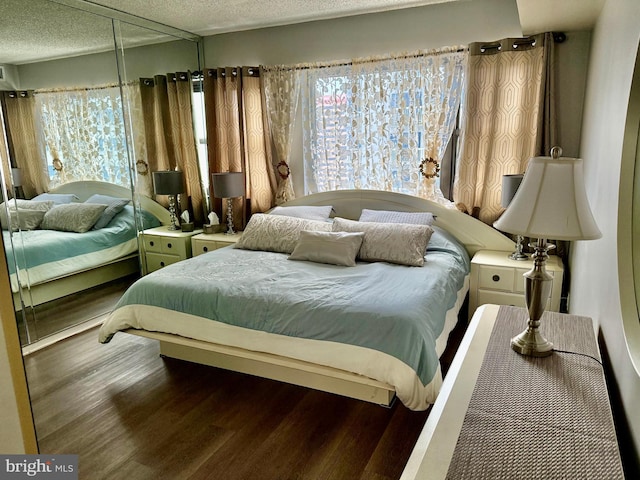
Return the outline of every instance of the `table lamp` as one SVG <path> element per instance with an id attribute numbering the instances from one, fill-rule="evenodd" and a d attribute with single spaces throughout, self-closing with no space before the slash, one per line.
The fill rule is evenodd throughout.
<path id="1" fill-rule="evenodd" d="M 527 329 L 510 340 L 513 350 L 523 355 L 542 357 L 552 354 L 553 344 L 542 336 L 538 329 L 552 286 L 552 277 L 546 271 L 547 250 L 556 246 L 547 244 L 546 239 L 551 238 L 561 240 L 587 240 L 601 238 L 601 233 L 595 222 L 588 203 L 583 178 L 583 163 L 581 159 L 560 157 L 562 150 L 558 147 L 552 147 L 550 157 L 535 157 L 530 160 L 522 182 L 505 212 L 494 224 L 495 229 L 514 234 L 537 238 L 533 255 L 534 264 L 531 270 L 524 274 L 525 282 L 525 298 L 529 316 Z"/>
<path id="2" fill-rule="evenodd" d="M 244 173 L 240 172 L 226 172 L 222 173 L 213 173 L 212 178 L 213 194 L 215 198 L 227 198 L 227 222 L 228 226 L 225 234 L 231 235 L 236 233 L 234 232 L 233 225 L 232 198 L 241 197 L 245 194 L 245 182 Z"/>
<path id="3" fill-rule="evenodd" d="M 502 187 L 501 206 L 506 209 L 509 205 L 518 189 L 524 176 L 523 174 L 511 174 L 502 176 Z M 528 255 L 523 252 L 523 247 L 522 243 L 523 239 L 523 235 L 516 235 L 516 250 L 510 254 L 508 258 L 515 260 L 524 260 L 528 259 Z"/>
<path id="4" fill-rule="evenodd" d="M 167 230 L 176 230 L 181 229 L 177 220 L 176 209 L 175 196 L 185 191 L 183 184 L 184 183 L 183 172 L 179 171 L 172 170 L 168 171 L 159 171 L 153 172 L 153 181 L 154 193 L 157 195 L 167 195 L 169 201 L 170 223 Z"/>

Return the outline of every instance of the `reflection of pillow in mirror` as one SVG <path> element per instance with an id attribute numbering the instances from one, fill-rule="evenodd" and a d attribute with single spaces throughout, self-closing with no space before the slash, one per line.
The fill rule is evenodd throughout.
<path id="1" fill-rule="evenodd" d="M 433 231 L 430 226 L 409 224 L 364 222 L 354 221 L 341 218 L 334 218 L 333 231 L 364 232 L 364 236 L 358 256 L 360 260 L 373 262 L 381 261 L 411 266 L 423 266 L 426 248 Z"/>
<path id="2" fill-rule="evenodd" d="M 262 214 L 254 214 L 246 226 L 241 238 L 234 246 L 236 248 L 277 252 L 290 254 L 294 249 L 298 241 L 301 230 L 316 231 L 331 231 L 331 223 L 286 216 Z"/>
<path id="3" fill-rule="evenodd" d="M 18 231 L 18 226 L 21 231 L 37 229 L 40 225 L 46 212 L 41 210 L 20 209 L 20 208 L 16 210 L 14 209 L 9 210 L 10 214 L 10 223 L 13 231 Z M 9 226 L 7 219 L 6 211 L 3 209 L 0 213 L 0 221 L 3 229 L 8 230 Z"/>
<path id="4" fill-rule="evenodd" d="M 53 206 L 53 202 L 37 202 L 20 199 L 13 199 L 6 203 L 0 203 L 0 223 L 3 229 L 8 230 L 11 222 L 13 232 L 18 230 L 18 222 L 20 230 L 32 230 L 38 228 L 43 218 L 45 212 Z M 6 212 L 6 207 L 8 207 L 11 221 L 10 223 Z"/>
<path id="5" fill-rule="evenodd" d="M 395 223 L 429 225 L 429 226 L 433 224 L 435 217 L 431 212 L 409 212 L 393 211 L 377 210 L 363 209 L 360 216 L 359 221 L 364 222 Z"/>
<path id="6" fill-rule="evenodd" d="M 306 231 L 302 230 L 299 235 L 299 240 L 294 250 L 288 258 L 291 260 L 301 260 L 345 266 L 356 266 L 356 257 L 360 248 L 364 234 L 360 232 L 349 233 L 342 232 Z"/>
<path id="7" fill-rule="evenodd" d="M 78 201 L 80 199 L 74 194 L 66 194 L 46 193 L 42 193 L 33 198 L 32 201 L 51 201 L 57 205 L 61 204 L 65 204 Z"/>
<path id="8" fill-rule="evenodd" d="M 327 221 L 329 218 L 332 210 L 332 206 L 276 206 L 268 213 L 274 215 L 279 215 L 321 221 Z"/>
<path id="9" fill-rule="evenodd" d="M 45 215 L 41 225 L 41 229 L 65 231 L 83 233 L 91 229 L 98 220 L 107 207 L 105 204 L 70 203 L 57 206 L 48 211 Z"/>
<path id="10" fill-rule="evenodd" d="M 89 204 L 101 204 L 107 206 L 103 213 L 93 227 L 94 230 L 100 229 L 106 226 L 113 218 L 117 214 L 122 211 L 125 206 L 130 202 L 128 199 L 118 198 L 105 195 L 94 194 L 83 203 Z"/>

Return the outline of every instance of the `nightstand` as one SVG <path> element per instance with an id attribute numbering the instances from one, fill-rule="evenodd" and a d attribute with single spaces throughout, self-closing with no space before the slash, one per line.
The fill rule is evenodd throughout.
<path id="1" fill-rule="evenodd" d="M 142 235 L 144 251 L 146 262 L 146 273 L 152 272 L 165 266 L 191 257 L 192 252 L 191 243 L 191 237 L 202 232 L 201 228 L 192 232 L 183 232 L 180 230 L 168 230 L 167 226 L 162 226 L 142 231 Z"/>
<path id="2" fill-rule="evenodd" d="M 209 234 L 201 233 L 192 237 L 191 242 L 192 251 L 194 256 L 206 253 L 235 243 L 241 238 L 241 232 L 237 232 L 237 233 L 230 235 L 223 233 L 217 233 Z"/>
<path id="3" fill-rule="evenodd" d="M 471 262 L 471 273 L 469 299 L 469 318 L 471 318 L 477 307 L 484 304 L 511 305 L 522 307 L 526 307 L 524 295 L 524 281 L 523 274 L 532 269 L 533 263 L 531 259 L 519 261 L 508 258 L 510 252 L 481 250 L 476 253 Z M 551 293 L 545 310 L 558 312 L 560 308 L 561 291 L 564 270 L 561 259 L 557 256 L 549 256 L 545 265 L 546 270 L 553 278 Z"/>

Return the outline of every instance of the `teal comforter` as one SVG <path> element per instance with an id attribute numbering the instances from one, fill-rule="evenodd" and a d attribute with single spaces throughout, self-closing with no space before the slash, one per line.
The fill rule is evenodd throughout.
<path id="1" fill-rule="evenodd" d="M 380 262 L 372 263 L 359 262 L 356 267 L 343 267 L 309 262 L 289 261 L 286 254 L 225 248 L 165 267 L 138 280 L 122 297 L 114 312 L 126 306 L 149 305 L 246 328 L 282 335 L 349 344 L 377 350 L 393 356 L 411 367 L 425 385 L 430 382 L 438 367 L 439 361 L 435 346 L 436 341 L 443 331 L 446 313 L 455 303 L 470 268 L 469 258 L 464 247 L 445 231 L 437 229 L 430 241 L 424 267 L 408 267 Z M 107 343 L 116 332 L 109 332 L 103 342 Z"/>
<path id="2" fill-rule="evenodd" d="M 56 262 L 85 254 L 97 252 L 126 242 L 136 238 L 136 229 L 132 206 L 128 205 L 115 216 L 107 226 L 101 229 L 80 233 L 37 229 L 29 231 L 13 232 L 13 241 L 9 238 L 10 232 L 2 230 L 4 243 L 9 259 L 12 251 L 16 251 L 16 260 L 20 270 L 36 267 L 49 263 Z M 151 214 L 143 212 L 144 229 L 160 225 L 159 221 Z M 14 261 L 8 261 L 10 274 L 15 273 L 15 265 Z"/>

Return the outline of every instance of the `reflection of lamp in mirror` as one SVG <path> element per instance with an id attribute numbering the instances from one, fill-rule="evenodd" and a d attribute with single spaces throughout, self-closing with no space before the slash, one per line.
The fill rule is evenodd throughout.
<path id="1" fill-rule="evenodd" d="M 24 196 L 21 194 L 22 186 L 22 169 L 15 167 L 11 167 L 11 175 L 13 188 L 13 192 L 14 198 L 21 198 Z"/>
<path id="2" fill-rule="evenodd" d="M 545 270 L 548 249 L 555 246 L 546 244 L 546 239 L 551 238 L 561 240 L 585 240 L 601 238 L 601 234 L 594 220 L 587 199 L 583 178 L 583 165 L 581 159 L 561 157 L 561 149 L 554 146 L 551 150 L 551 157 L 535 157 L 531 159 L 521 185 L 506 211 L 494 224 L 498 230 L 538 238 L 533 256 L 534 264 L 533 268 L 525 274 L 525 296 L 529 317 L 527 329 L 511 340 L 511 347 L 520 354 L 541 357 L 552 354 L 553 344 L 540 335 L 538 328 L 552 287 L 552 277 Z"/>
<path id="3" fill-rule="evenodd" d="M 245 191 L 245 183 L 244 174 L 241 172 L 227 172 L 223 173 L 213 173 L 212 177 L 213 193 L 216 198 L 227 198 L 227 219 L 228 227 L 225 233 L 230 235 L 235 233 L 233 225 L 232 198 L 240 197 L 244 195 Z"/>
<path id="4" fill-rule="evenodd" d="M 522 181 L 524 174 L 511 174 L 509 175 L 503 175 L 502 180 L 502 188 L 501 205 L 503 208 L 507 208 L 515 195 Z M 516 247 L 509 257 L 514 260 L 525 260 L 529 258 L 523 251 L 523 235 L 516 235 Z"/>
<path id="5" fill-rule="evenodd" d="M 169 230 L 178 230 L 180 227 L 177 218 L 176 211 L 175 196 L 183 192 L 183 173 L 180 171 L 157 171 L 153 173 L 153 179 L 154 193 L 157 195 L 168 195 L 170 218 L 170 224 L 168 227 Z"/>

